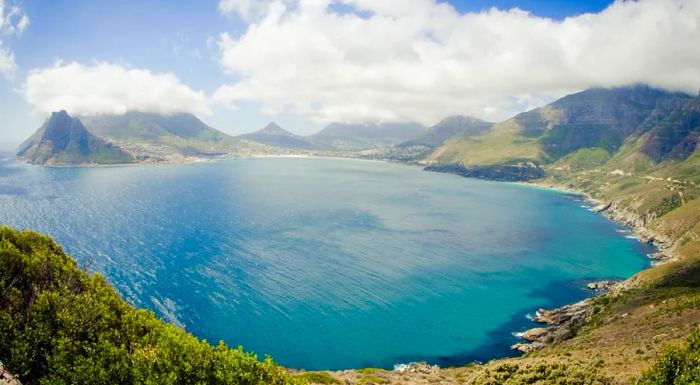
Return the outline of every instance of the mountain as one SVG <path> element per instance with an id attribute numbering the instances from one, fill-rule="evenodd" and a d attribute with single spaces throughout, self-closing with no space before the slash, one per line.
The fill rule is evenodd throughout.
<path id="1" fill-rule="evenodd" d="M 262 129 L 252 133 L 241 135 L 239 137 L 255 142 L 277 147 L 285 148 L 308 149 L 313 148 L 314 145 L 302 137 L 294 134 L 280 127 L 275 122 L 270 122 L 267 126 Z"/>
<path id="2" fill-rule="evenodd" d="M 511 119 L 494 125 L 481 135 L 450 141 L 439 147 L 426 159 L 427 163 L 435 165 L 449 165 L 454 168 L 478 169 L 478 176 L 485 177 L 493 168 L 503 179 L 516 180 L 542 176 L 540 171 L 530 172 L 544 164 L 548 164 L 568 156 L 574 156 L 579 151 L 590 152 L 592 148 L 600 155 L 606 158 L 618 151 L 628 139 L 641 136 L 654 127 L 650 120 L 669 116 L 670 112 L 687 103 L 692 97 L 682 93 L 674 93 L 640 85 L 610 89 L 596 88 L 566 96 L 548 105 L 518 115 Z"/>
<path id="3" fill-rule="evenodd" d="M 71 117 L 66 111 L 53 112 L 49 119 L 38 129 L 36 133 L 21 145 L 18 150 L 17 155 L 31 163 L 51 165 L 111 164 L 134 162 L 134 158 L 128 153 L 117 146 L 90 133 L 79 119 Z"/>
<path id="4" fill-rule="evenodd" d="M 414 139 L 409 140 L 399 144 L 399 147 L 419 146 L 436 147 L 444 143 L 446 140 L 477 135 L 482 133 L 495 123 L 488 122 L 471 117 L 458 115 L 455 116 L 447 117 L 428 129 L 428 132 Z"/>
<path id="5" fill-rule="evenodd" d="M 210 127 L 193 115 L 188 113 L 179 113 L 168 115 L 131 111 L 121 115 L 109 115 L 87 116 L 81 118 L 89 131 L 100 137 L 108 138 L 123 147 L 136 154 L 140 160 L 166 160 L 190 156 L 206 156 L 244 153 L 260 149 L 261 146 L 240 138 L 235 138 Z"/>
<path id="6" fill-rule="evenodd" d="M 306 137 L 310 142 L 321 148 L 327 149 L 350 150 L 357 150 L 388 146 L 393 146 L 411 139 L 418 137 L 426 132 L 426 128 L 420 124 L 414 123 L 386 123 L 373 125 L 371 124 L 357 124 L 331 123 L 319 132 L 313 135 Z"/>
<path id="7" fill-rule="evenodd" d="M 650 124 L 651 128 L 647 134 L 643 145 L 641 151 L 656 163 L 666 160 L 684 160 L 694 153 L 700 139 L 700 94 L 696 98 L 690 101 L 669 114 Z"/>

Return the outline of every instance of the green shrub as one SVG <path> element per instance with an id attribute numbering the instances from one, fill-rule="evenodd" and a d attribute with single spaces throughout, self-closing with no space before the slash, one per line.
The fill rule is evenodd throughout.
<path id="1" fill-rule="evenodd" d="M 638 384 L 643 385 L 695 385 L 700 383 L 700 332 L 696 329 L 687 340 L 684 347 L 680 348 L 674 347 L 668 347 L 650 369 L 645 372 Z"/>
<path id="2" fill-rule="evenodd" d="M 304 381 L 292 378 L 269 358 L 259 362 L 255 355 L 243 352 L 242 348 L 230 349 L 222 342 L 213 346 L 158 318 L 152 312 L 135 308 L 123 301 L 115 290 L 99 274 L 90 275 L 77 268 L 75 261 L 48 237 L 29 231 L 19 232 L 6 227 L 0 227 L 0 359 L 8 370 L 18 376 L 25 385 L 102 384 L 230 384 L 247 385 L 270 384 L 290 384 Z"/>
<path id="3" fill-rule="evenodd" d="M 498 365 L 485 371 L 473 381 L 473 385 L 510 385 L 533 384 L 579 385 L 605 385 L 612 384 L 612 380 L 609 378 L 600 374 L 598 369 L 594 366 L 578 364 L 570 364 L 540 362 L 528 364 L 506 363 Z"/>
<path id="4" fill-rule="evenodd" d="M 310 384 L 339 384 L 342 382 L 326 372 L 306 372 L 298 375 L 297 377 L 306 381 Z"/>

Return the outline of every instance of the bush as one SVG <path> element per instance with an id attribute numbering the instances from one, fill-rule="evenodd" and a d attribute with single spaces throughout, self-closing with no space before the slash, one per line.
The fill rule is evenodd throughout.
<path id="1" fill-rule="evenodd" d="M 6 369 L 18 376 L 24 384 L 60 385 L 67 384 L 228 384 L 248 385 L 269 384 L 291 384 L 304 381 L 293 378 L 268 358 L 260 362 L 255 355 L 243 352 L 242 348 L 230 349 L 222 342 L 215 346 L 200 340 L 180 329 L 157 318 L 153 312 L 134 308 L 121 299 L 117 292 L 98 274 L 90 275 L 77 268 L 75 261 L 48 237 L 29 231 L 19 232 L 6 227 L 0 227 L 0 357 Z"/>
<path id="2" fill-rule="evenodd" d="M 297 377 L 306 381 L 311 384 L 341 384 L 341 381 L 333 377 L 329 374 L 325 372 L 306 372 L 298 375 Z"/>
<path id="3" fill-rule="evenodd" d="M 700 332 L 696 329 L 689 337 L 682 348 L 672 347 L 668 347 L 653 366 L 645 372 L 638 384 L 643 385 L 688 385 L 700 383 Z"/>

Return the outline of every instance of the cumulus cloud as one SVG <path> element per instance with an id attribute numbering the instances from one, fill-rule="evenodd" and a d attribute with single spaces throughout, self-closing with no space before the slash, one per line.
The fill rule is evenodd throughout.
<path id="1" fill-rule="evenodd" d="M 189 112 L 197 114 L 208 114 L 209 110 L 206 96 L 200 91 L 193 90 L 184 84 L 172 73 L 153 73 L 148 70 L 127 68 L 123 66 L 109 63 L 99 63 L 89 66 L 73 62 L 71 63 L 56 62 L 51 68 L 36 69 L 29 72 L 24 87 L 24 98 L 41 112 L 49 112 L 64 109 L 73 114 L 81 115 L 122 114 L 130 110 L 168 114 L 178 112 Z"/>
<path id="2" fill-rule="evenodd" d="M 4 0 L 0 0 L 0 35 L 5 36 L 11 35 L 20 36 L 29 24 L 29 18 L 19 6 L 12 4 L 6 4 Z M 7 79 L 13 79 L 17 68 L 15 60 L 14 53 L 8 48 L 4 44 L 0 39 L 0 73 Z"/>
<path id="3" fill-rule="evenodd" d="M 250 20 L 245 32 L 237 36 L 224 33 L 219 37 L 220 65 L 237 80 L 215 91 L 214 99 L 231 107 L 242 101 L 258 102 L 267 113 L 291 112 L 320 121 L 420 121 L 428 125 L 450 114 L 468 114 L 497 121 L 570 92 L 594 86 L 618 86 L 641 82 L 660 87 L 696 93 L 700 86 L 700 0 L 661 0 L 617 1 L 598 14 L 584 14 L 560 20 L 538 17 L 520 9 L 500 10 L 494 8 L 478 13 L 460 13 L 446 3 L 433 0 L 306 0 L 282 1 L 222 0 L 219 5 L 221 12 L 236 12 Z M 263 13 L 251 19 L 253 12 Z"/>

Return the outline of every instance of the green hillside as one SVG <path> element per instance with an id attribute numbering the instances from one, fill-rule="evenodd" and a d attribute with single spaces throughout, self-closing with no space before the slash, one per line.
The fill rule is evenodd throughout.
<path id="1" fill-rule="evenodd" d="M 549 164 L 582 150 L 594 149 L 612 154 L 620 150 L 632 138 L 638 138 L 659 125 L 656 121 L 667 119 L 692 99 L 689 95 L 673 93 L 642 86 L 608 89 L 599 88 L 588 90 L 564 97 L 546 106 L 520 114 L 511 119 L 495 125 L 482 135 L 449 141 L 434 151 L 425 161 L 430 165 L 458 165 L 468 170 L 475 166 L 515 165 L 523 167 L 538 167 Z M 523 179 L 528 179 L 532 173 L 523 173 Z"/>
<path id="2" fill-rule="evenodd" d="M 40 384 L 234 384 L 293 384 L 298 382 L 268 358 L 260 362 L 253 354 L 230 348 L 221 342 L 216 345 L 201 341 L 184 331 L 159 319 L 150 311 L 136 309 L 121 299 L 115 290 L 99 274 L 90 275 L 78 269 L 73 259 L 48 237 L 28 231 L 20 232 L 0 226 L 0 357 L 5 369 L 16 375 L 25 385 Z"/>
<path id="3" fill-rule="evenodd" d="M 192 114 L 186 113 L 179 113 L 167 115 L 134 111 L 130 111 L 121 115 L 109 115 L 85 116 L 80 118 L 90 132 L 99 137 L 109 138 L 125 147 L 134 147 L 143 144 L 142 148 L 147 148 L 147 145 L 159 145 L 184 155 L 210 155 L 234 153 L 244 153 L 248 151 L 257 149 L 262 146 L 243 139 L 232 137 L 208 126 Z"/>

